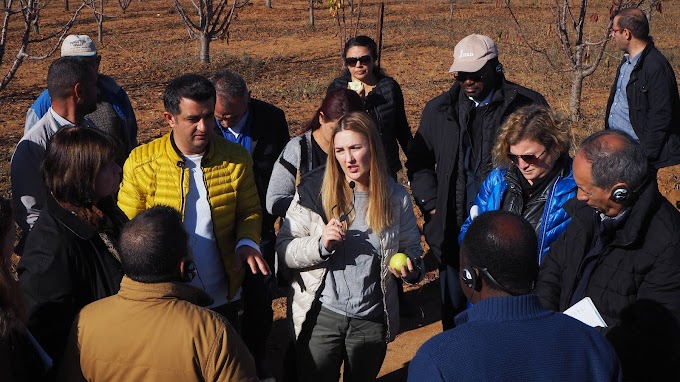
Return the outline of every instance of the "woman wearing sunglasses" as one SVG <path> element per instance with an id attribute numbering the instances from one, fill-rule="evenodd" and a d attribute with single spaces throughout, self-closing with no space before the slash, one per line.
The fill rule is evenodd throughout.
<path id="1" fill-rule="evenodd" d="M 384 73 L 377 63 L 378 55 L 377 46 L 374 40 L 366 36 L 357 36 L 347 41 L 344 48 L 342 58 L 346 66 L 344 73 L 330 84 L 328 90 L 339 89 L 350 89 L 355 91 L 363 98 L 365 110 L 370 114 L 374 121 L 381 137 L 388 163 L 388 171 L 396 180 L 396 174 L 401 168 L 398 144 L 405 153 L 412 136 L 405 113 L 403 96 L 400 86 L 395 80 Z"/>
<path id="2" fill-rule="evenodd" d="M 389 176 L 378 134 L 370 117 L 362 112 L 353 112 L 343 117 L 332 132 L 331 151 L 325 169 L 316 169 L 303 178 L 278 234 L 277 251 L 294 274 L 292 278 L 292 320 L 296 339 L 297 367 L 300 381 L 338 381 L 341 367 L 344 361 L 344 381 L 374 381 L 384 360 L 388 343 L 399 331 L 399 308 L 395 275 L 409 282 L 417 282 L 423 276 L 420 238 L 410 198 L 406 190 Z M 407 254 L 407 265 L 398 270 L 388 266 L 391 257 L 398 252 Z"/>
<path id="3" fill-rule="evenodd" d="M 508 117 L 502 128 L 493 151 L 493 160 L 496 167 L 488 176 L 482 185 L 470 212 L 470 216 L 463 225 L 458 238 L 461 242 L 473 218 L 483 212 L 500 209 L 517 213 L 525 218 L 535 229 L 538 237 L 539 253 L 538 263 L 540 264 L 551 244 L 564 230 L 571 219 L 563 208 L 564 203 L 576 195 L 577 188 L 573 178 L 569 153 L 571 146 L 571 132 L 568 122 L 547 107 L 534 105 L 521 108 Z"/>

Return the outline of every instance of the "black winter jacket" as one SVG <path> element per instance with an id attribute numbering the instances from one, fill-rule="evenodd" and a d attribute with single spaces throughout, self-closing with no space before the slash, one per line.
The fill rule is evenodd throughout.
<path id="1" fill-rule="evenodd" d="M 380 133 L 390 170 L 393 176 L 402 168 L 399 157 L 399 151 L 398 142 L 405 154 L 412 137 L 406 116 L 402 91 L 398 83 L 391 77 L 386 76 L 377 78 L 378 82 L 373 90 L 366 95 L 364 106 L 375 122 Z M 328 91 L 339 89 L 346 89 L 351 79 L 349 73 L 337 78 L 329 85 Z"/>
<path id="2" fill-rule="evenodd" d="M 18 266 L 19 281 L 24 297 L 28 318 L 27 327 L 48 354 L 52 357 L 56 364 L 60 360 L 74 318 L 81 308 L 94 301 L 116 294 L 119 290 L 123 272 L 121 264 L 109 251 L 94 226 L 85 223 L 62 207 L 50 196 L 47 201 L 47 208 L 43 210 L 27 238 L 25 249 Z M 111 238 L 117 242 L 121 229 L 127 218 L 111 198 L 99 202 L 98 206 L 111 221 L 103 226 Z"/>
<path id="3" fill-rule="evenodd" d="M 422 210 L 426 220 L 424 229 L 425 237 L 433 252 L 437 256 L 446 264 L 458 266 L 458 250 L 457 237 L 461 226 L 469 214 L 465 206 L 466 202 L 465 177 L 459 157 L 463 129 L 467 128 L 469 112 L 473 105 L 467 97 L 459 84 L 455 83 L 448 91 L 429 101 L 424 108 L 419 127 L 409 148 L 406 165 L 413 195 L 417 204 Z M 490 153 L 502 123 L 510 114 L 519 108 L 531 104 L 548 105 L 543 96 L 536 92 L 501 78 L 501 86 L 496 91 L 484 117 L 484 152 L 481 157 L 488 158 L 488 163 L 484 163 L 480 175 L 482 181 L 491 170 Z M 455 198 L 455 203 L 449 203 L 450 196 Z M 428 214 L 436 208 L 436 215 Z"/>
<path id="4" fill-rule="evenodd" d="M 262 234 L 261 250 L 267 261 L 271 262 L 270 267 L 274 266 L 274 250 L 276 238 L 274 225 L 277 218 L 268 213 L 266 207 L 266 200 L 267 190 L 275 162 L 290 139 L 287 120 L 283 111 L 275 106 L 266 102 L 257 99 L 251 98 L 249 105 L 249 119 L 246 123 L 251 124 L 252 141 L 258 141 L 252 154 L 253 162 L 253 172 L 263 214 L 262 225 Z"/>
<path id="5" fill-rule="evenodd" d="M 602 255 L 598 258 L 585 291 L 585 295 L 590 297 L 609 327 L 619 324 L 621 310 L 638 299 L 650 299 L 664 305 L 676 318 L 680 320 L 680 213 L 660 194 L 655 179 L 642 190 L 639 198 L 633 206 L 623 226 L 617 229 L 613 240 L 603 247 Z M 582 260 L 594 244 L 596 224 L 595 210 L 584 202 L 573 199 L 565 204 L 564 208 L 572 218 L 566 230 L 553 244 L 542 262 L 535 292 L 548 310 L 563 311 L 567 309 L 577 284 L 577 273 Z"/>
<path id="6" fill-rule="evenodd" d="M 664 56 L 654 47 L 654 43 L 650 42 L 643 51 L 635 67 L 632 72 L 626 88 L 629 110 L 629 116 L 631 124 L 640 141 L 643 150 L 648 159 L 649 163 L 657 169 L 680 163 L 680 99 L 675 74 L 672 67 Z M 605 127 L 608 128 L 608 121 L 615 94 L 621 67 L 625 62 L 625 58 L 617 70 L 615 80 L 610 93 L 605 116 Z"/>

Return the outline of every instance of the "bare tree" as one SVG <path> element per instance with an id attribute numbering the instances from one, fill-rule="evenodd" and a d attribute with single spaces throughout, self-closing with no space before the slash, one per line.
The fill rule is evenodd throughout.
<path id="1" fill-rule="evenodd" d="M 594 14 L 588 15 L 588 0 L 571 1 L 567 0 L 553 0 L 549 2 L 553 16 L 553 25 L 556 26 L 558 42 L 567 64 L 558 64 L 547 52 L 546 48 L 537 47 L 523 36 L 523 28 L 511 5 L 510 0 L 506 0 L 507 7 L 518 29 L 521 39 L 532 50 L 545 56 L 550 65 L 561 72 L 571 72 L 571 87 L 569 103 L 569 114 L 572 121 L 578 120 L 581 116 L 581 99 L 584 79 L 594 73 L 602 59 L 611 32 L 612 24 L 611 17 L 607 22 L 606 27 L 599 32 L 597 41 L 589 41 L 586 37 L 584 31 L 586 23 L 597 23 L 600 15 Z M 613 2 L 609 12 L 612 13 L 616 10 L 631 7 L 639 7 L 645 2 L 650 3 L 650 9 L 660 9 L 660 0 L 622 0 Z"/>
<path id="2" fill-rule="evenodd" d="M 335 19 L 339 29 L 340 46 L 341 52 L 344 48 L 345 42 L 352 37 L 356 37 L 360 23 L 363 5 L 363 0 L 357 0 L 350 2 L 348 6 L 344 0 L 328 0 L 329 9 L 332 15 Z"/>
<path id="3" fill-rule="evenodd" d="M 7 53 L 7 48 L 9 39 L 8 34 L 12 20 L 21 16 L 24 26 L 19 32 L 16 44 L 18 45 L 17 52 L 5 75 L 0 83 L 0 91 L 6 88 L 14 77 L 18 69 L 26 58 L 36 60 L 45 59 L 55 52 L 63 40 L 74 23 L 81 10 L 87 6 L 90 0 L 85 0 L 76 10 L 65 24 L 56 31 L 44 36 L 31 38 L 31 30 L 39 16 L 40 11 L 47 5 L 46 1 L 39 5 L 38 0 L 3 0 L 4 10 L 4 15 L 2 25 L 0 32 L 0 68 L 5 62 L 5 53 Z M 55 41 L 46 53 L 37 55 L 29 55 L 28 50 L 30 45 L 48 41 Z"/>
<path id="4" fill-rule="evenodd" d="M 198 38 L 200 51 L 199 56 L 200 61 L 206 63 L 210 63 L 210 43 L 212 40 L 228 38 L 228 31 L 236 11 L 248 4 L 249 0 L 234 0 L 230 6 L 227 0 L 190 0 L 191 7 L 196 11 L 197 20 L 194 22 L 182 3 L 186 3 L 186 0 L 173 0 L 176 8 L 182 20 L 187 28 L 190 38 L 194 39 Z"/>

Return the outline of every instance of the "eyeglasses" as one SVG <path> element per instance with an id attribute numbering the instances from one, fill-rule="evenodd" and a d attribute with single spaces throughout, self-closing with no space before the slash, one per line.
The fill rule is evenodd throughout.
<path id="1" fill-rule="evenodd" d="M 346 65 L 351 67 L 356 66 L 357 62 L 360 62 L 362 66 L 363 65 L 367 65 L 373 61 L 373 58 L 369 55 L 363 55 L 365 56 L 357 57 L 346 57 L 345 61 Z"/>
<path id="2" fill-rule="evenodd" d="M 460 82 L 464 82 L 468 80 L 470 80 L 474 82 L 481 82 L 486 74 L 486 70 L 483 69 L 473 73 L 465 72 L 458 72 L 454 74 L 455 81 L 456 80 Z"/>
<path id="3" fill-rule="evenodd" d="M 507 155 L 508 159 L 511 160 L 516 166 L 519 162 L 520 157 L 525 163 L 532 165 L 536 164 L 539 160 L 539 158 L 548 150 L 546 149 L 538 155 L 531 154 L 517 155 L 509 153 Z"/>

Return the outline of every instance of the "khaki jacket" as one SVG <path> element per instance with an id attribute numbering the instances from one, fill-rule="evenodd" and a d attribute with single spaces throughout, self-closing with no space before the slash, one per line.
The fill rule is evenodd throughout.
<path id="1" fill-rule="evenodd" d="M 207 305 L 213 300 L 202 291 L 187 284 L 174 282 L 149 284 L 134 281 L 125 276 L 122 281 L 120 292 L 116 295 L 100 300 L 85 307 L 74 322 L 58 379 L 66 381 L 86 380 L 91 381 L 257 381 L 254 361 L 245 345 L 226 319 L 216 313 L 195 304 Z"/>
<path id="2" fill-rule="evenodd" d="M 229 277 L 229 299 L 233 298 L 240 287 L 244 276 L 244 267 L 235 273 L 232 266 L 236 243 L 242 239 L 250 239 L 260 244 L 262 214 L 253 174 L 252 160 L 249 154 L 243 147 L 219 137 L 212 137 L 201 164 L 212 213 L 213 227 L 216 241 L 226 273 Z M 186 195 L 189 191 L 190 176 L 184 158 L 174 144 L 170 132 L 162 137 L 134 149 L 125 163 L 123 170 L 123 179 L 118 197 L 118 205 L 130 219 L 147 209 L 157 205 L 165 205 L 175 208 L 184 215 Z"/>

